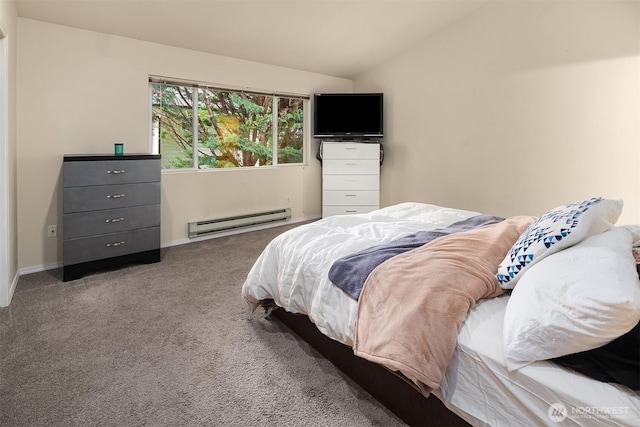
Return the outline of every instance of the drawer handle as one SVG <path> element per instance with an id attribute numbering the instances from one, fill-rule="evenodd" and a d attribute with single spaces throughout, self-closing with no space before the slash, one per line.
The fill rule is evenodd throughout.
<path id="1" fill-rule="evenodd" d="M 120 218 L 106 219 L 105 223 L 115 223 L 120 222 L 125 220 L 123 219 L 125 218 L 121 217 Z"/>
<path id="2" fill-rule="evenodd" d="M 345 165 L 350 166 L 355 166 L 358 164 L 356 163 L 345 163 Z"/>
<path id="3" fill-rule="evenodd" d="M 118 199 L 126 196 L 122 193 L 120 194 L 115 194 L 107 195 L 106 197 L 109 199 Z"/>
<path id="4" fill-rule="evenodd" d="M 346 197 L 357 197 L 357 194 L 345 194 Z"/>
<path id="5" fill-rule="evenodd" d="M 345 210 L 345 213 L 355 213 L 358 211 L 354 210 Z"/>
<path id="6" fill-rule="evenodd" d="M 124 242 L 126 241 L 118 241 L 120 242 L 108 243 L 105 245 L 108 247 L 115 247 L 120 246 L 126 243 Z"/>
<path id="7" fill-rule="evenodd" d="M 121 174 L 125 173 L 125 170 L 107 170 L 107 174 Z"/>
<path id="8" fill-rule="evenodd" d="M 357 147 L 345 147 L 345 150 L 357 150 Z"/>

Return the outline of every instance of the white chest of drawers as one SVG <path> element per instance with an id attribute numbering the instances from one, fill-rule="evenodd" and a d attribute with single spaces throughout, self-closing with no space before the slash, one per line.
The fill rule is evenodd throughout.
<path id="1" fill-rule="evenodd" d="M 160 260 L 160 180 L 161 176 L 160 155 L 141 155 L 108 156 L 65 155 L 63 166 L 63 281 L 73 280 L 92 270 L 111 267 L 132 262 L 156 262 Z"/>
<path id="2" fill-rule="evenodd" d="M 380 143 L 368 143 L 328 141 L 323 143 L 322 184 L 322 217 L 344 214 L 366 213 L 379 208 L 379 182 L 380 160 Z"/>

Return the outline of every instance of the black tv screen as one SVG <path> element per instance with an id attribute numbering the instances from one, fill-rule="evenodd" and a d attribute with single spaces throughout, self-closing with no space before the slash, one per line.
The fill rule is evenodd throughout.
<path id="1" fill-rule="evenodd" d="M 314 98 L 314 138 L 347 138 L 351 139 L 372 138 L 383 138 L 383 93 L 315 93 Z"/>

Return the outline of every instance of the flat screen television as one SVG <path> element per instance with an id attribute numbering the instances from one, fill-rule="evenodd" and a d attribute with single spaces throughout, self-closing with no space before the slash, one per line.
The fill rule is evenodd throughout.
<path id="1" fill-rule="evenodd" d="M 335 138 L 356 139 L 383 138 L 383 93 L 315 93 L 314 98 L 314 138 Z"/>

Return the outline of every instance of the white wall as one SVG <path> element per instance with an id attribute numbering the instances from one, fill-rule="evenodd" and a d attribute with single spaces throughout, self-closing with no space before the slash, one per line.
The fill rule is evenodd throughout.
<path id="1" fill-rule="evenodd" d="M 640 223 L 640 15 L 638 2 L 572 1 L 499 1 L 482 8 L 394 58 L 379 65 L 354 81 L 355 91 L 381 91 L 385 93 L 385 136 L 386 159 L 381 171 L 381 204 L 386 205 L 408 200 L 414 200 L 502 215 L 528 214 L 539 215 L 560 204 L 594 196 L 623 198 L 626 204 L 619 223 Z"/>
<path id="2" fill-rule="evenodd" d="M 61 171 L 63 155 L 78 153 L 111 153 L 115 141 L 125 141 L 125 152 L 149 152 L 149 103 L 148 74 L 258 89 L 307 94 L 319 91 L 352 91 L 352 82 L 348 80 L 197 52 L 19 18 L 18 23 L 18 194 L 19 268 L 27 270 L 53 266 L 61 262 L 61 239 L 47 239 L 46 231 L 47 224 L 62 224 Z M 289 197 L 293 220 L 321 216 L 321 185 L 320 164 L 313 158 L 317 145 L 311 139 L 307 166 L 234 170 L 162 173 L 162 245 L 186 242 L 188 221 L 252 212 L 284 206 Z"/>
<path id="3" fill-rule="evenodd" d="M 16 5 L 14 1 L 0 1 L 0 29 L 2 40 L 0 40 L 0 100 L 0 133 L 0 210 L 0 307 L 8 305 L 17 282 L 18 276 L 17 206 L 16 137 L 16 71 L 17 57 L 16 53 L 17 17 Z"/>
<path id="4" fill-rule="evenodd" d="M 114 141 L 125 141 L 127 152 L 149 152 L 147 76 L 153 74 L 239 86 L 308 94 L 323 91 L 381 91 L 385 93 L 385 162 L 381 170 L 382 205 L 414 200 L 503 215 L 538 214 L 562 203 L 596 195 L 625 199 L 622 222 L 640 223 L 640 83 L 640 15 L 638 2 L 517 1 L 495 2 L 460 20 L 412 48 L 351 81 L 22 19 L 18 19 L 17 192 L 9 195 L 18 205 L 17 233 L 17 266 L 24 270 L 57 265 L 61 260 L 61 240 L 44 237 L 47 224 L 61 224 L 61 157 L 67 153 L 108 153 Z M 162 187 L 163 245 L 186 240 L 187 221 L 281 206 L 289 196 L 295 219 L 320 215 L 320 166 L 312 157 L 316 145 L 312 141 L 308 166 L 279 169 L 164 173 Z M 0 19 L 16 15 L 5 11 L 10 2 L 0 2 Z M 9 128 L 10 140 L 17 134 Z"/>

